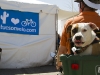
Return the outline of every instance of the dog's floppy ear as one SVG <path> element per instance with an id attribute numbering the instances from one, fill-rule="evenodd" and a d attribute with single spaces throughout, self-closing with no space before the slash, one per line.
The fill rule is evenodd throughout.
<path id="1" fill-rule="evenodd" d="M 100 29 L 96 26 L 97 25 L 91 22 L 89 22 L 89 26 L 94 30 L 96 29 L 98 30 Z"/>
<path id="2" fill-rule="evenodd" d="M 72 25 L 69 25 L 67 28 L 66 32 L 71 32 Z"/>

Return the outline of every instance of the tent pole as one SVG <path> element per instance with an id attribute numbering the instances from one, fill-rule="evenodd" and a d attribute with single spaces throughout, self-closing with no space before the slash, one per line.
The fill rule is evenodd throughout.
<path id="1" fill-rule="evenodd" d="M 55 50 L 56 53 L 58 49 L 58 9 L 56 10 L 55 19 L 55 24 L 56 28 L 55 26 L 56 33 L 55 31 L 56 36 L 56 40 L 55 45 L 56 43 L 56 50 L 55 48 L 56 52 Z"/>

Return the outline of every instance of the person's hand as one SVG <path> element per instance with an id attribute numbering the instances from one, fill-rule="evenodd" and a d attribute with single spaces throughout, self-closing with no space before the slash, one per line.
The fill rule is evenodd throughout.
<path id="1" fill-rule="evenodd" d="M 62 68 L 62 64 L 59 60 L 59 62 L 56 62 L 56 69 L 59 70 L 60 68 L 61 66 Z"/>

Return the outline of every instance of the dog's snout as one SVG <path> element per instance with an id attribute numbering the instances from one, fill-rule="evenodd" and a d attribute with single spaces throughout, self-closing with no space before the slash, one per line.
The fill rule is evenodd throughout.
<path id="1" fill-rule="evenodd" d="M 75 38 L 76 40 L 80 40 L 81 38 L 81 36 L 76 36 Z"/>

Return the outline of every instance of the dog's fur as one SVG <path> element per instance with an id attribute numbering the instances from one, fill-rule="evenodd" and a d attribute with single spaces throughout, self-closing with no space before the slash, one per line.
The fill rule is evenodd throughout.
<path id="1" fill-rule="evenodd" d="M 74 43 L 75 47 L 81 48 L 85 48 L 86 49 L 78 54 L 80 55 L 99 55 L 100 53 L 100 47 L 99 42 L 99 38 L 97 38 L 96 33 L 92 30 L 97 29 L 99 28 L 93 23 L 77 23 L 75 24 L 74 24 L 68 27 L 69 28 L 71 28 L 71 34 L 72 42 Z M 96 43 L 93 43 L 94 40 L 96 40 Z M 76 52 L 73 53 L 76 54 Z"/>

